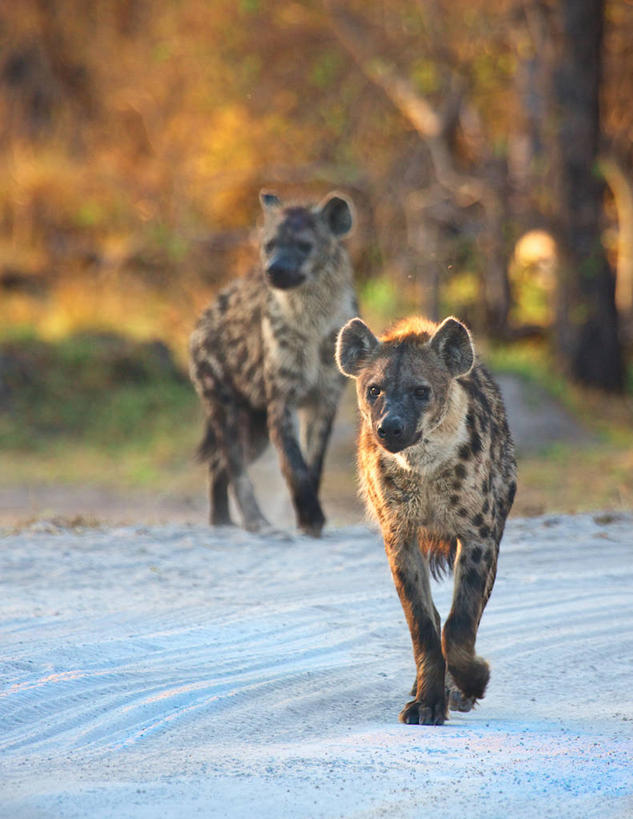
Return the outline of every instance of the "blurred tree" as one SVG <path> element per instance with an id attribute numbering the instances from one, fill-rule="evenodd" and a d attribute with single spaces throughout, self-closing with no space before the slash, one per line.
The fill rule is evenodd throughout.
<path id="1" fill-rule="evenodd" d="M 618 334 L 618 317 L 615 302 L 615 280 L 602 243 L 604 182 L 598 167 L 601 134 L 600 91 L 604 21 L 604 0 L 560 0 L 560 37 L 554 81 L 554 104 L 559 123 L 557 152 L 559 194 L 556 198 L 559 205 L 559 316 L 557 336 L 559 350 L 572 376 L 581 382 L 609 390 L 621 390 L 623 385 L 622 359 Z"/>
<path id="2" fill-rule="evenodd" d="M 477 104 L 477 96 L 486 94 L 490 86 L 489 68 L 464 43 L 472 33 L 471 28 L 493 19 L 498 25 L 507 15 L 507 3 L 496 4 L 494 11 L 479 2 L 475 11 L 479 17 L 464 12 L 463 4 L 443 4 L 438 0 L 416 4 L 396 4 L 384 10 L 381 31 L 362 14 L 350 10 L 350 4 L 325 0 L 334 31 L 367 77 L 380 88 L 414 128 L 428 151 L 430 178 L 419 180 L 420 188 L 410 200 L 416 219 L 415 232 L 425 240 L 416 245 L 420 255 L 440 252 L 441 228 L 450 225 L 463 232 L 468 224 L 480 236 L 483 253 L 482 278 L 486 330 L 492 335 L 506 335 L 510 303 L 508 271 L 511 248 L 511 206 L 507 156 L 502 144 L 490 138 L 495 130 Z M 417 13 L 416 54 L 407 68 L 401 65 L 406 47 L 400 51 L 398 60 L 388 42 L 389 29 L 401 33 L 413 25 Z M 498 74 L 492 83 L 500 93 L 507 78 L 508 59 L 503 69 L 504 43 L 489 32 L 486 38 L 486 57 L 495 61 Z M 462 33 L 455 36 L 456 21 L 462 26 Z M 478 219 L 483 220 L 473 227 L 473 215 Z"/>
<path id="3" fill-rule="evenodd" d="M 633 108 L 630 104 L 631 90 L 633 86 L 633 50 L 630 45 L 633 34 L 633 3 L 611 0 L 605 5 L 605 25 L 603 41 L 603 73 L 601 85 L 601 110 L 603 149 L 601 168 L 613 196 L 615 209 L 614 218 L 617 222 L 616 240 L 613 244 L 613 260 L 617 269 L 616 282 L 616 300 L 624 343 L 633 344 Z"/>
<path id="4" fill-rule="evenodd" d="M 351 0 L 165 0 L 104 0 L 88 4 L 80 0 L 0 0 L 0 170 L 6 183 L 0 191 L 0 284 L 33 277 L 55 283 L 75 275 L 80 288 L 91 282 L 129 292 L 128 285 L 151 288 L 172 307 L 179 299 L 183 314 L 253 257 L 248 240 L 258 212 L 257 189 L 276 186 L 283 196 L 319 196 L 337 186 L 353 196 L 360 217 L 350 248 L 361 281 L 381 273 L 432 315 L 451 308 L 482 329 L 499 334 L 514 330 L 507 270 L 517 237 L 532 226 L 561 229 L 565 178 L 578 179 L 565 164 L 557 125 L 572 112 L 556 99 L 554 72 L 574 56 L 562 50 L 563 5 L 550 0 Z M 619 230 L 618 268 L 626 271 L 624 215 L 632 212 L 633 109 L 628 102 L 633 75 L 633 3 L 605 0 L 605 59 L 602 83 L 602 123 L 611 162 L 603 166 L 616 200 Z M 627 304 L 627 274 L 619 272 L 620 304 Z M 591 194 L 601 198 L 600 183 Z"/>
<path id="5" fill-rule="evenodd" d="M 531 178 L 542 195 L 539 204 L 557 243 L 558 267 L 558 299 L 555 335 L 558 352 L 568 372 L 578 381 L 615 392 L 623 387 L 623 369 L 615 295 L 615 279 L 602 240 L 605 223 L 605 183 L 599 160 L 605 143 L 600 100 L 603 73 L 603 51 L 605 20 L 605 0 L 566 0 L 556 3 L 539 0 L 526 0 L 523 5 L 537 60 L 533 73 L 533 89 L 540 100 L 540 115 L 535 121 L 535 148 L 531 157 L 536 160 Z M 603 166 L 609 173 L 614 189 L 618 181 L 616 165 L 612 162 Z M 621 226 L 621 236 L 627 236 L 627 224 Z M 624 199 L 618 190 L 619 202 Z"/>

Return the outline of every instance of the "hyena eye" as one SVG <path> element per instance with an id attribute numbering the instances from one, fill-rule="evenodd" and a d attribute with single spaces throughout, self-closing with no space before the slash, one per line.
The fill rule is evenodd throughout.
<path id="1" fill-rule="evenodd" d="M 306 241 L 298 241 L 297 246 L 301 252 L 306 254 L 306 255 L 310 252 L 312 248 L 312 244 L 310 242 Z"/>
<path id="2" fill-rule="evenodd" d="M 271 241 L 266 242 L 264 246 L 265 251 L 268 253 L 272 252 L 275 246 L 275 244 L 274 240 L 269 240 Z"/>
<path id="3" fill-rule="evenodd" d="M 381 393 L 381 388 L 377 385 L 373 384 L 368 387 L 368 395 L 370 398 L 374 398 L 378 397 Z"/>
<path id="4" fill-rule="evenodd" d="M 421 400 L 428 400 L 430 396 L 430 388 L 427 386 L 419 386 L 414 389 L 414 393 L 415 397 Z"/>

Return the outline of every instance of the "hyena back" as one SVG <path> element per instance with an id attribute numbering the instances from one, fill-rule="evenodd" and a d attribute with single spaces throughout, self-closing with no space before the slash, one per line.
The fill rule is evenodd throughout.
<path id="1" fill-rule="evenodd" d="M 319 206 L 283 205 L 276 195 L 265 192 L 259 195 L 264 214 L 260 238 L 260 265 L 222 291 L 200 318 L 190 340 L 190 373 L 207 415 L 206 433 L 198 454 L 209 462 L 210 521 L 213 526 L 230 524 L 228 493 L 231 488 L 245 528 L 254 532 L 270 527 L 257 503 L 246 468 L 272 441 L 278 450 L 281 468 L 290 490 L 299 527 L 309 534 L 319 535 L 325 521 L 318 495 L 325 452 L 344 379 L 335 367 L 334 350 L 338 329 L 357 312 L 350 262 L 340 240 L 352 229 L 352 209 L 347 199 L 332 193 Z M 295 415 L 299 422 L 299 440 L 295 431 Z"/>
<path id="2" fill-rule="evenodd" d="M 401 322 L 379 340 L 358 317 L 341 329 L 337 343 L 337 363 L 344 374 L 355 379 L 361 419 L 358 458 L 360 478 L 368 506 L 380 523 L 394 582 L 410 629 L 417 672 L 413 692 L 414 700 L 406 704 L 399 717 L 404 723 L 443 724 L 449 709 L 468 710 L 484 694 L 489 677 L 488 663 L 474 653 L 478 625 L 495 580 L 499 545 L 516 489 L 516 466 L 514 449 L 500 392 L 489 373 L 476 359 L 470 332 L 452 316 L 439 325 L 415 317 Z M 454 570 L 454 589 L 451 609 L 443 629 L 431 596 L 429 571 L 436 574 L 446 567 Z"/>

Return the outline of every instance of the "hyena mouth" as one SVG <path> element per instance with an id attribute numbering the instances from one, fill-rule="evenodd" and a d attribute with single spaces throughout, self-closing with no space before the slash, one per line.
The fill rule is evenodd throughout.
<path id="1" fill-rule="evenodd" d="M 267 271 L 267 281 L 272 287 L 283 290 L 291 289 L 300 286 L 305 280 L 305 275 L 298 271 Z"/>

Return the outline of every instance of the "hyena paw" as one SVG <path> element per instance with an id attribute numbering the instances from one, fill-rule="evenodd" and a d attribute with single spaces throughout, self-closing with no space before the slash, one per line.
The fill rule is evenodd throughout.
<path id="1" fill-rule="evenodd" d="M 260 516 L 249 518 L 244 520 L 243 524 L 245 530 L 252 533 L 265 534 L 269 534 L 274 531 L 274 527 L 262 516 Z"/>
<path id="2" fill-rule="evenodd" d="M 310 485 L 305 487 L 299 492 L 295 498 L 295 505 L 297 517 L 297 524 L 300 530 L 309 535 L 315 537 L 320 537 L 325 522 L 325 518 L 317 496 L 314 491 L 313 487 Z"/>
<path id="3" fill-rule="evenodd" d="M 448 692 L 448 701 L 449 709 L 453 711 L 466 712 L 470 711 L 476 703 L 476 697 L 466 697 L 458 688 L 451 688 Z"/>
<path id="4" fill-rule="evenodd" d="M 214 528 L 222 529 L 223 528 L 228 529 L 232 529 L 236 528 L 236 524 L 232 521 L 227 521 L 217 522 L 213 520 L 210 522 L 210 526 Z"/>
<path id="5" fill-rule="evenodd" d="M 321 536 L 322 530 L 325 523 L 325 517 L 319 506 L 318 506 L 311 510 L 309 514 L 303 513 L 299 515 L 298 521 L 298 525 L 302 532 L 312 537 L 317 538 Z"/>
<path id="6" fill-rule="evenodd" d="M 459 665 L 453 665 L 449 663 L 448 670 L 454 683 L 451 687 L 456 688 L 462 693 L 465 699 L 479 699 L 483 698 L 489 680 L 490 674 L 488 663 L 481 657 L 474 656 L 465 661 L 461 661 Z"/>
<path id="7" fill-rule="evenodd" d="M 266 522 L 265 524 L 260 524 L 258 528 L 247 530 L 261 538 L 271 539 L 288 542 L 292 541 L 292 535 L 287 532 L 272 525 Z"/>
<path id="8" fill-rule="evenodd" d="M 301 531 L 307 535 L 316 538 L 320 538 L 325 521 L 325 518 L 321 521 L 305 522 L 299 524 Z"/>
<path id="9" fill-rule="evenodd" d="M 468 712 L 473 708 L 477 701 L 474 696 L 468 697 L 458 688 L 449 671 L 446 672 L 446 693 L 449 709 L 453 711 Z"/>
<path id="10" fill-rule="evenodd" d="M 468 712 L 473 708 L 477 701 L 475 697 L 466 697 L 458 688 L 447 672 L 446 689 L 446 697 L 449 710 L 464 712 Z M 417 677 L 410 692 L 411 696 L 415 697 L 417 692 Z"/>
<path id="11" fill-rule="evenodd" d="M 447 717 L 446 708 L 446 703 L 444 700 L 431 704 L 422 701 L 414 700 L 405 705 L 399 716 L 400 721 L 406 724 L 433 725 L 442 725 L 445 721 Z"/>

